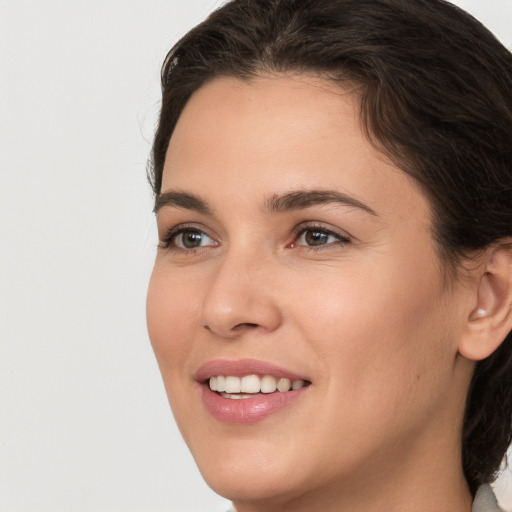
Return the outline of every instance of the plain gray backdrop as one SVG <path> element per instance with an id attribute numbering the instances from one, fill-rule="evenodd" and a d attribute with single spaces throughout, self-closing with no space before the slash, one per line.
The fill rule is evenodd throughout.
<path id="1" fill-rule="evenodd" d="M 203 482 L 173 422 L 145 328 L 145 295 L 156 244 L 151 193 L 144 174 L 158 109 L 160 64 L 172 43 L 221 2 L 209 0 L 0 0 L 0 512 L 219 512 L 227 509 L 227 502 L 211 492 Z M 454 2 L 474 13 L 512 49 L 512 0 L 462 0 Z M 512 509 L 512 476 L 507 472 L 496 486 L 502 503 Z"/>

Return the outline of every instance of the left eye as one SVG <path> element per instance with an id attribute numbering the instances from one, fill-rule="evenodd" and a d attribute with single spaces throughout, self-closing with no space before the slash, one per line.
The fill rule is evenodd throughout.
<path id="1" fill-rule="evenodd" d="M 183 230 L 175 234 L 172 241 L 176 247 L 183 249 L 193 249 L 206 246 L 214 245 L 214 241 L 207 235 L 203 232 L 198 230 L 188 229 L 183 229 Z"/>
<path id="2" fill-rule="evenodd" d="M 326 245 L 344 240 L 343 237 L 328 231 L 319 229 L 313 229 L 309 228 L 302 231 L 299 235 L 297 239 L 296 245 L 303 246 L 316 247 Z"/>

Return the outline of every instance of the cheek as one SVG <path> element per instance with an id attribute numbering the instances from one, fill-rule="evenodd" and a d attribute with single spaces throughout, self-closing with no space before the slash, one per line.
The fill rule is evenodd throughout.
<path id="1" fill-rule="evenodd" d="M 358 406 L 367 410 L 402 403 L 415 387 L 411 402 L 417 402 L 418 392 L 427 398 L 436 386 L 442 386 L 451 374 L 451 366 L 456 354 L 455 336 L 451 332 L 449 315 L 443 297 L 442 284 L 429 261 L 407 268 L 406 261 L 401 265 L 395 260 L 386 265 L 377 266 L 365 265 L 365 272 L 348 271 L 348 267 L 341 272 L 326 279 L 319 274 L 312 282 L 316 282 L 315 291 L 304 294 L 304 299 L 295 305 L 295 321 L 299 323 L 314 347 L 319 360 L 323 361 L 325 378 L 329 380 L 328 385 L 345 396 L 349 394 L 357 398 Z"/>
<path id="2" fill-rule="evenodd" d="M 180 366 L 187 356 L 192 346 L 189 339 L 193 331 L 192 326 L 196 320 L 197 307 L 194 307 L 192 300 L 197 301 L 197 290 L 192 286 L 186 286 L 175 278 L 175 274 L 162 269 L 157 261 L 152 274 L 148 289 L 146 309 L 148 329 L 149 336 L 160 368 L 165 378 L 169 369 Z"/>

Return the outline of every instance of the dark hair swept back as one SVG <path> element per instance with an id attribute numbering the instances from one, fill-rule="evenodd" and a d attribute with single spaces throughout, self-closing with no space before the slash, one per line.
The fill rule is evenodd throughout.
<path id="1" fill-rule="evenodd" d="M 150 177 L 155 195 L 160 194 L 166 150 L 178 119 L 190 96 L 207 81 L 220 76 L 230 76 L 245 80 L 263 74 L 298 72 L 318 74 L 354 91 L 359 97 L 361 122 L 369 140 L 399 167 L 418 181 L 432 203 L 434 236 L 446 267 L 452 269 L 471 252 L 512 236 L 512 55 L 489 31 L 467 13 L 442 0 L 233 0 L 216 11 L 181 39 L 167 55 L 162 71 L 162 109 L 153 147 Z M 465 475 L 473 492 L 482 483 L 492 481 L 512 439 L 512 337 L 511 333 L 493 355 L 477 364 L 467 402 L 463 431 L 463 464 Z"/>

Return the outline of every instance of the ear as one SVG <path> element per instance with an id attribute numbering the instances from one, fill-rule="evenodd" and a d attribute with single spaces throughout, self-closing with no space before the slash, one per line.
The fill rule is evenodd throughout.
<path id="1" fill-rule="evenodd" d="M 510 239 L 505 243 L 491 247 L 485 254 L 476 272 L 477 283 L 475 300 L 467 320 L 464 333 L 459 343 L 459 353 L 468 359 L 475 361 L 484 359 L 492 354 L 500 345 L 512 329 L 512 244 Z"/>

